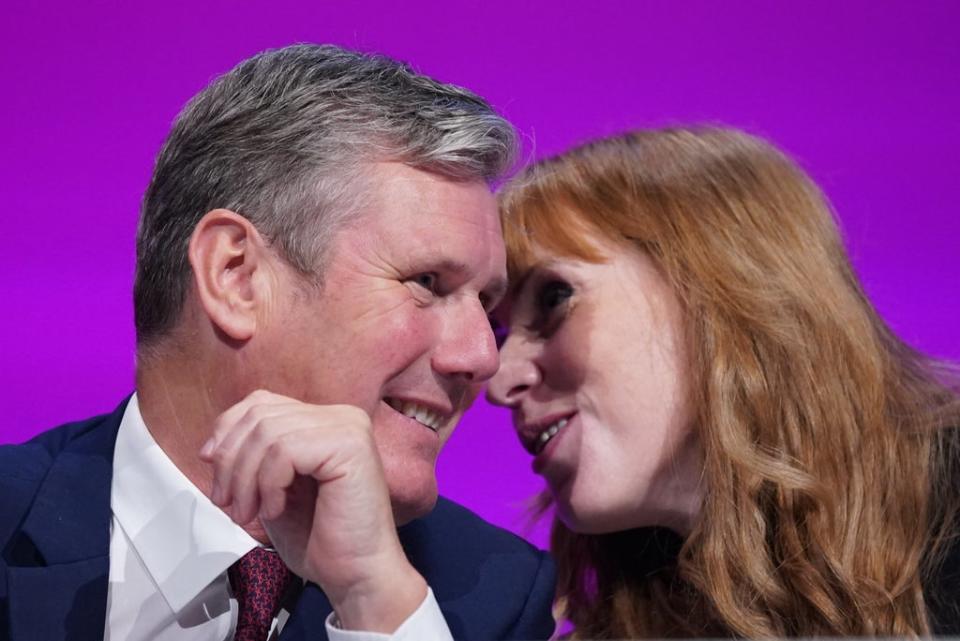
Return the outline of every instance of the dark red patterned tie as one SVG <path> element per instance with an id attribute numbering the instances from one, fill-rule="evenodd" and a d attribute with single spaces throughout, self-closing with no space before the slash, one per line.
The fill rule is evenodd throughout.
<path id="1" fill-rule="evenodd" d="M 266 641 L 273 620 L 280 608 L 282 598 L 295 576 L 285 565 L 276 552 L 257 547 L 248 553 L 230 567 L 228 571 L 229 578 L 239 605 L 239 613 L 234 641 Z"/>

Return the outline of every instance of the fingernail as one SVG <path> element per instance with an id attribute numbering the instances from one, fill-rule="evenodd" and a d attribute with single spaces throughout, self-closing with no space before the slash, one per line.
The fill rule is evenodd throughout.
<path id="1" fill-rule="evenodd" d="M 214 439 L 211 436 L 202 447 L 199 453 L 202 458 L 208 458 L 212 453 L 214 449 L 215 443 Z"/>

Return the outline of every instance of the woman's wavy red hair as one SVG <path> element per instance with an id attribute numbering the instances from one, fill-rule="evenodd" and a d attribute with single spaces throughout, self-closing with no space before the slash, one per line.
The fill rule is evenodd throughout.
<path id="1" fill-rule="evenodd" d="M 534 259 L 535 248 L 590 261 L 603 260 L 588 239 L 594 232 L 615 241 L 629 241 L 656 261 L 685 307 L 694 399 L 706 494 L 696 526 L 686 539 L 676 564 L 650 575 L 631 566 L 631 549 L 644 543 L 640 534 L 580 535 L 555 522 L 552 542 L 560 567 L 558 596 L 579 637 L 899 635 L 929 635 L 930 582 L 956 526 L 958 442 L 960 403 L 950 370 L 910 349 L 891 332 L 869 303 L 846 255 L 830 208 L 819 189 L 794 163 L 767 142 L 735 130 L 704 127 L 637 131 L 593 142 L 531 166 L 501 193 L 502 217 L 512 279 L 522 275 Z"/>

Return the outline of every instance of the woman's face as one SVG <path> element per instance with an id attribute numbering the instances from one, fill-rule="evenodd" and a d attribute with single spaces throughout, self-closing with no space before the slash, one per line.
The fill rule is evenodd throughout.
<path id="1" fill-rule="evenodd" d="M 556 501 L 557 514 L 574 532 L 599 533 L 652 525 L 668 526 L 683 534 L 688 533 L 701 501 L 699 451 L 693 431 L 687 376 L 687 357 L 679 302 L 651 260 L 639 250 L 597 239 L 596 245 L 610 260 L 597 264 L 538 252 L 534 266 L 518 282 L 519 287 L 498 311 L 498 319 L 510 328 L 501 350 L 501 367 L 490 383 L 488 399 L 512 410 L 515 428 L 525 448 L 534 456 L 533 470 L 545 478 Z"/>

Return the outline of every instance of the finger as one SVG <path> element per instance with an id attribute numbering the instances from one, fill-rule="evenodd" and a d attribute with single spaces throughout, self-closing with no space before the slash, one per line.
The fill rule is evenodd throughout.
<path id="1" fill-rule="evenodd" d="M 247 433 L 255 427 L 256 421 L 246 413 L 229 425 L 230 431 L 225 433 L 221 441 L 216 442 L 210 454 L 210 461 L 213 467 L 213 477 L 211 491 L 211 500 L 220 507 L 224 507 L 232 503 L 232 496 L 230 490 L 235 457 L 240 443 L 244 440 Z"/>
<path id="2" fill-rule="evenodd" d="M 224 413 L 218 421 L 217 430 L 218 441 L 211 456 L 214 466 L 214 482 L 211 497 L 220 507 L 230 506 L 229 514 L 238 523 L 245 524 L 258 514 L 262 497 L 258 476 L 258 471 L 267 455 L 266 450 L 274 440 L 290 432 L 304 428 L 311 431 L 300 439 L 301 447 L 317 441 L 316 428 L 322 428 L 324 435 L 320 441 L 338 442 L 335 432 L 346 429 L 348 442 L 350 430 L 355 434 L 365 434 L 370 442 L 370 417 L 358 407 L 341 405 L 319 407 L 307 405 L 287 397 L 266 392 L 256 392 Z M 313 470 L 309 467 L 318 455 L 315 451 L 314 456 L 298 457 L 291 454 L 290 459 L 302 466 L 301 474 L 310 475 Z M 270 512 L 284 509 L 286 497 L 275 494 Z"/>
<path id="3" fill-rule="evenodd" d="M 259 511 L 262 495 L 259 480 L 260 469 L 273 455 L 273 444 L 289 433 L 302 430 L 307 419 L 302 412 L 288 405 L 264 409 L 266 413 L 260 417 L 256 425 L 248 431 L 247 436 L 235 453 L 232 465 L 229 470 L 229 477 L 227 489 L 232 501 L 232 515 L 238 523 L 245 524 L 254 518 Z"/>
<path id="4" fill-rule="evenodd" d="M 216 422 L 216 440 L 209 457 L 213 467 L 213 482 L 211 490 L 211 498 L 215 504 L 223 507 L 231 503 L 233 499 L 231 490 L 234 485 L 231 479 L 234 473 L 235 460 L 248 438 L 251 431 L 255 429 L 259 421 L 271 415 L 279 414 L 290 410 L 285 410 L 269 397 L 259 394 L 251 400 L 249 397 L 223 414 Z"/>
<path id="5" fill-rule="evenodd" d="M 200 457 L 204 460 L 210 461 L 212 453 L 220 443 L 230 432 L 232 428 L 251 407 L 260 404 L 298 403 L 295 399 L 258 388 L 223 412 L 214 422 L 210 437 L 200 450 Z"/>
<path id="6" fill-rule="evenodd" d="M 214 485 L 221 507 L 232 504 L 235 509 L 239 499 L 243 507 L 248 506 L 251 498 L 248 494 L 256 489 L 255 480 L 256 470 L 263 451 L 269 444 L 271 430 L 284 430 L 285 416 L 289 416 L 294 410 L 288 403 L 267 405 L 259 404 L 251 406 L 227 436 L 225 436 L 214 452 Z"/>
<path id="7" fill-rule="evenodd" d="M 335 482 L 350 472 L 361 472 L 360 468 L 373 466 L 375 478 L 379 479 L 382 473 L 378 475 L 380 464 L 371 434 L 362 421 L 358 423 L 353 407 L 344 412 L 337 406 L 325 416 L 330 422 L 322 426 L 322 437 L 317 432 L 317 425 L 308 423 L 285 432 L 274 440 L 265 453 L 257 477 L 261 503 L 260 515 L 267 519 L 277 519 L 286 508 L 289 489 L 298 476 L 308 476 L 321 483 Z"/>
<path id="8" fill-rule="evenodd" d="M 329 459 L 350 449 L 347 442 L 354 436 L 364 441 L 362 446 L 375 452 L 370 431 L 370 420 L 368 415 L 359 408 L 346 405 L 332 405 L 321 408 L 301 405 L 307 411 L 304 418 L 276 438 L 265 453 L 258 474 L 258 486 L 260 497 L 260 515 L 268 519 L 274 519 L 283 513 L 288 503 L 289 489 L 297 476 L 309 476 L 324 482 L 333 479 L 325 477 L 324 469 L 328 467 Z"/>
<path id="9" fill-rule="evenodd" d="M 258 484 L 261 500 L 260 516 L 269 521 L 277 518 L 286 510 L 287 496 L 287 491 L 296 477 L 296 472 L 291 451 L 299 446 L 299 434 L 291 433 L 285 435 L 273 443 L 268 450 L 258 471 Z"/>
<path id="10" fill-rule="evenodd" d="M 211 463 L 214 452 L 222 440 L 240 420 L 251 406 L 258 402 L 263 402 L 268 393 L 263 390 L 255 390 L 223 412 L 214 420 L 209 437 L 202 447 L 199 453 L 201 459 Z"/>

